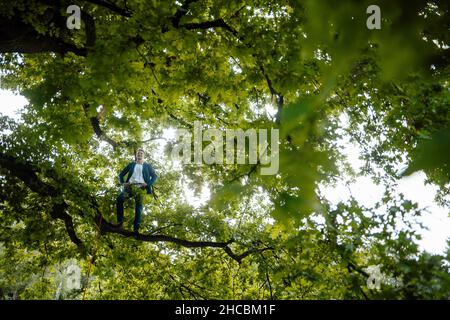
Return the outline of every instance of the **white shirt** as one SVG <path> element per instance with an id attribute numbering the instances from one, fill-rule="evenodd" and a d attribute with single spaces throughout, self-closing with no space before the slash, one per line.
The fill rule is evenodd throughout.
<path id="1" fill-rule="evenodd" d="M 143 164 L 140 164 L 136 163 L 134 169 L 133 173 L 129 181 L 129 183 L 145 183 L 143 176 Z"/>

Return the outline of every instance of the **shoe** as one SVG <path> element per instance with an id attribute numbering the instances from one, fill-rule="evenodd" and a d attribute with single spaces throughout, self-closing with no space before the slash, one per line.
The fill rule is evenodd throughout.
<path id="1" fill-rule="evenodd" d="M 134 233 L 133 237 L 136 239 L 138 239 L 139 234 L 139 230 L 138 229 L 134 229 Z"/>
<path id="2" fill-rule="evenodd" d="M 113 224 L 113 227 L 117 230 L 123 230 L 123 223 L 116 223 L 118 224 Z"/>

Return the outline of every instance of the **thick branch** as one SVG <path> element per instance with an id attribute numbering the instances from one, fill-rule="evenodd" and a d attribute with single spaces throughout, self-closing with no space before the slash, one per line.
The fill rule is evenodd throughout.
<path id="1" fill-rule="evenodd" d="M 86 56 L 88 51 L 84 48 L 77 48 L 74 44 L 68 43 L 59 38 L 53 37 L 52 36 L 39 34 L 33 27 L 22 22 L 20 18 L 9 19 L 2 17 L 0 20 L 0 53 L 14 52 L 21 53 L 29 53 L 52 52 L 63 54 L 68 52 L 72 52 L 80 56 Z"/>
<path id="2" fill-rule="evenodd" d="M 66 213 L 66 210 L 68 207 L 67 203 L 63 202 L 62 203 L 56 204 L 52 207 L 51 217 L 55 219 L 59 219 L 64 221 L 65 227 L 71 241 L 78 246 L 82 246 L 82 241 L 77 237 L 74 226 L 73 221 L 71 216 Z"/>
<path id="3" fill-rule="evenodd" d="M 40 22 L 45 26 L 55 25 L 59 30 L 59 36 L 57 37 L 38 32 L 33 25 L 29 24 L 22 16 L 20 11 L 15 11 L 13 17 L 1 17 L 0 22 L 0 53 L 12 52 L 27 53 L 55 52 L 63 55 L 68 52 L 72 52 L 80 56 L 86 56 L 89 48 L 94 47 L 96 36 L 94 20 L 90 14 L 83 10 L 81 12 L 81 18 L 85 25 L 86 43 L 84 48 L 79 48 L 73 43 L 71 43 L 71 33 L 66 27 L 66 21 L 65 17 L 61 15 L 62 8 L 53 1 L 43 0 L 39 1 L 49 6 L 44 13 L 37 13 Z M 34 10 L 32 7 L 27 10 Z"/>
<path id="4" fill-rule="evenodd" d="M 104 219 L 101 215 L 96 215 L 96 222 L 102 233 L 113 233 L 120 234 L 126 237 L 133 237 L 137 240 L 148 242 L 170 242 L 184 247 L 193 248 L 204 248 L 208 247 L 213 248 L 221 248 L 233 259 L 239 263 L 245 258 L 251 254 L 268 250 L 274 250 L 268 247 L 259 249 L 255 248 L 250 249 L 240 254 L 234 253 L 229 246 L 229 245 L 235 241 L 232 239 L 226 242 L 198 241 L 185 240 L 162 234 L 137 234 L 131 231 L 123 229 L 118 229 Z"/>
<path id="5" fill-rule="evenodd" d="M 47 197 L 55 197 L 58 193 L 54 187 L 43 182 L 38 178 L 37 174 L 40 170 L 34 167 L 30 164 L 24 161 L 20 161 L 15 158 L 11 156 L 6 154 L 0 153 L 0 167 L 9 170 L 10 173 L 24 182 L 26 186 L 35 192 Z"/>
<path id="6" fill-rule="evenodd" d="M 92 16 L 83 10 L 81 12 L 81 18 L 85 24 L 86 44 L 85 43 L 86 48 L 91 48 L 95 45 L 96 39 L 96 31 L 95 22 Z"/>

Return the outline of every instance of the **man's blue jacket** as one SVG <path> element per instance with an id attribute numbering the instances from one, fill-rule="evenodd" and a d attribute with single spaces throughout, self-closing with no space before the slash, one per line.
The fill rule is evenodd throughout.
<path id="1" fill-rule="evenodd" d="M 147 185 L 146 188 L 147 194 L 151 194 L 152 190 L 151 186 L 156 182 L 157 178 L 155 171 L 150 164 L 144 162 L 143 165 L 143 178 Z M 119 181 L 121 184 L 124 183 L 124 177 L 128 172 L 128 174 L 127 178 L 125 182 L 129 182 L 130 179 L 134 171 L 135 166 L 136 162 L 133 161 L 128 164 L 122 171 L 119 175 Z"/>

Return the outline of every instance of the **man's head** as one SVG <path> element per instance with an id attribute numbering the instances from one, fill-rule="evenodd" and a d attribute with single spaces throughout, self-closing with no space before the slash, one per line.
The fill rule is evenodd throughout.
<path id="1" fill-rule="evenodd" d="M 136 162 L 141 163 L 145 162 L 144 161 L 144 156 L 145 154 L 144 149 L 140 148 L 139 148 L 136 153 Z"/>

